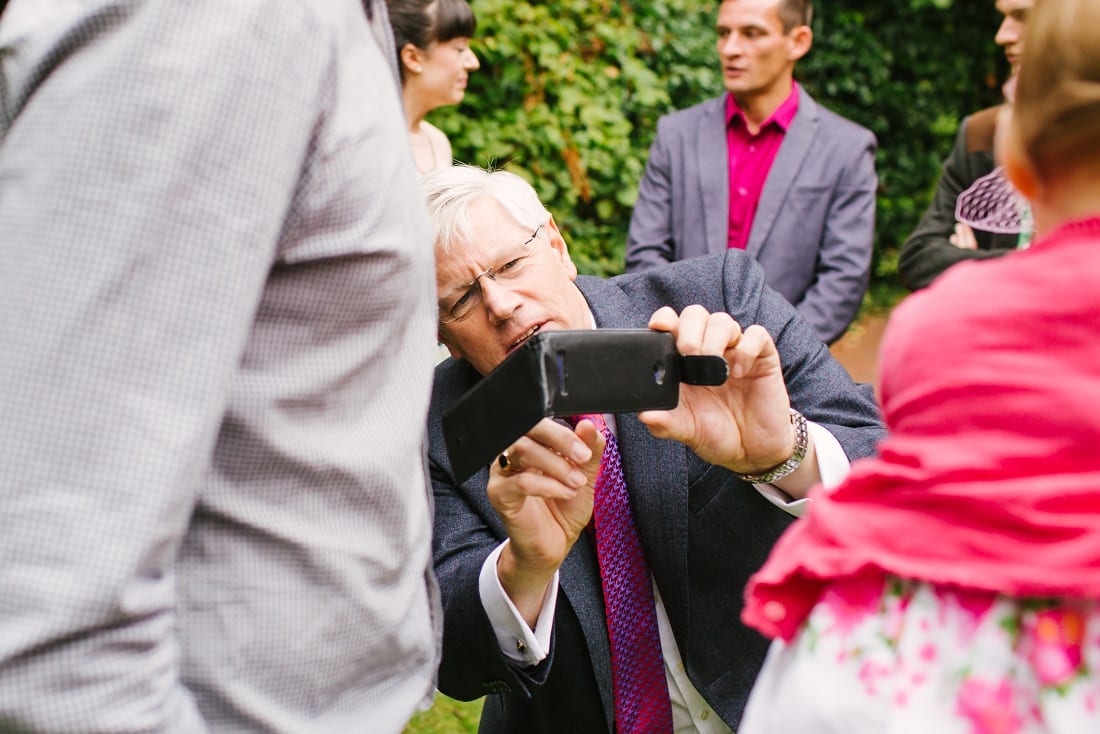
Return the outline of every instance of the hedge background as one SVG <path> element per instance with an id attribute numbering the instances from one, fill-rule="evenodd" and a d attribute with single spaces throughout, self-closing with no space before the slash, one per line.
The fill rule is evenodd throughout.
<path id="1" fill-rule="evenodd" d="M 622 272 L 626 231 L 658 116 L 723 92 L 715 45 L 716 0 L 564 0 L 544 3 L 509 0 L 470 0 L 479 21 L 473 46 L 482 68 L 472 75 L 463 105 L 435 110 L 429 118 L 449 134 L 457 160 L 511 170 L 532 183 L 562 228 L 581 272 L 606 275 Z M 877 167 L 880 183 L 871 300 L 888 298 L 900 288 L 896 275 L 897 250 L 925 208 L 962 116 L 998 101 L 1007 66 L 993 39 L 999 19 L 992 0 L 830 0 L 816 3 L 814 47 L 795 69 L 798 80 L 823 104 L 873 130 L 879 141 Z"/>

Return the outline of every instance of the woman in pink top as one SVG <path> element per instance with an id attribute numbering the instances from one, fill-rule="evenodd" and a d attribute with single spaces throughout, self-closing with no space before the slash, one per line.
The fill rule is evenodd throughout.
<path id="1" fill-rule="evenodd" d="M 1092 0 L 1039 0 L 1034 10 L 1010 123 L 1000 147 L 1007 176 L 1031 204 L 1036 234 L 1030 249 L 996 260 L 960 265 L 895 309 L 882 348 L 882 403 L 890 434 L 876 458 L 854 464 L 849 478 L 831 493 L 817 492 L 808 515 L 788 531 L 749 586 L 743 619 L 776 640 L 753 692 L 739 734 L 786 732 L 1017 734 L 1100 732 L 1100 346 L 1100 4 Z"/>

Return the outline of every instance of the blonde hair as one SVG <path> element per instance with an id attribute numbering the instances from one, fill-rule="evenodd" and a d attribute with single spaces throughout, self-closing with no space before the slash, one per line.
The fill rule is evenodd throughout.
<path id="1" fill-rule="evenodd" d="M 1097 164 L 1100 160 L 1100 3 L 1095 0 L 1038 0 L 1028 22 L 1028 37 L 1020 69 L 1013 112 L 1013 127 L 1017 142 L 1040 177 L 1045 179 L 1058 172 Z"/>

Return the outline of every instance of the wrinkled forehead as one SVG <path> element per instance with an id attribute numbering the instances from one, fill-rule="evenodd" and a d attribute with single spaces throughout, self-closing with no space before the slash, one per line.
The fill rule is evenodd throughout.
<path id="1" fill-rule="evenodd" d="M 782 21 L 779 10 L 781 0 L 724 0 L 719 7 L 717 23 L 719 28 L 734 28 L 754 25 L 768 27 L 777 26 L 782 27 Z"/>
<path id="2" fill-rule="evenodd" d="M 518 222 L 500 202 L 489 196 L 482 196 L 455 207 L 445 214 L 440 216 L 437 222 L 437 238 L 436 243 L 437 259 L 443 256 L 463 253 L 474 247 L 487 244 L 492 240 L 492 233 L 504 230 L 517 231 L 529 229 Z"/>
<path id="3" fill-rule="evenodd" d="M 519 223 L 493 198 L 484 197 L 473 201 L 467 209 L 465 226 L 455 232 L 453 237 L 444 245 L 437 244 L 436 251 L 437 282 L 442 293 L 444 289 L 468 282 L 488 268 L 499 264 L 500 259 L 522 248 L 525 241 L 530 238 L 531 232 L 526 226 Z"/>

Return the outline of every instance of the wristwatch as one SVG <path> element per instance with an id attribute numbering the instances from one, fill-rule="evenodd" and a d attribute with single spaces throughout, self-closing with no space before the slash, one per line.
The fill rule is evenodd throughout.
<path id="1" fill-rule="evenodd" d="M 799 467 L 806 455 L 808 444 L 808 431 L 806 419 L 803 415 L 794 409 L 790 409 L 790 419 L 795 431 L 795 444 L 794 449 L 790 457 L 782 463 L 767 472 L 760 474 L 738 474 L 737 476 L 744 481 L 756 484 L 766 484 L 774 482 L 791 474 Z"/>

